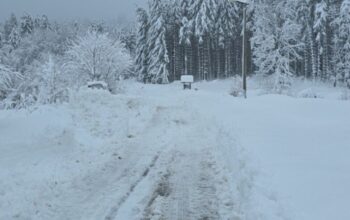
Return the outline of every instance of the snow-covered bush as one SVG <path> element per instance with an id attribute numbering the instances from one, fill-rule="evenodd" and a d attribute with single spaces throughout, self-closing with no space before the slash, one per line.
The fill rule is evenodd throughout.
<path id="1" fill-rule="evenodd" d="M 124 74 L 131 63 L 131 59 L 129 54 L 120 41 L 111 39 L 107 34 L 105 34 L 94 32 L 89 32 L 84 36 L 79 38 L 75 41 L 71 43 L 71 47 L 67 52 L 67 61 L 66 70 L 71 73 L 75 85 L 82 86 L 92 81 L 105 81 L 108 85 L 110 90 L 113 90 L 116 81 Z"/>
<path id="2" fill-rule="evenodd" d="M 243 96 L 244 93 L 243 88 L 242 78 L 239 76 L 235 76 L 233 79 L 233 84 L 230 91 L 230 95 L 234 96 L 235 97 L 239 97 Z"/>
<path id="3" fill-rule="evenodd" d="M 319 98 L 323 98 L 323 96 L 318 93 L 314 88 L 309 88 L 305 89 L 298 93 L 297 97 L 302 98 L 313 98 L 315 99 Z"/>
<path id="4" fill-rule="evenodd" d="M 350 100 L 350 90 L 348 89 L 343 89 L 341 94 L 340 99 L 345 101 Z"/>
<path id="5" fill-rule="evenodd" d="M 272 94 L 270 93 L 276 94 L 274 93 L 281 94 L 290 95 L 293 84 L 293 77 L 287 75 L 276 73 L 275 74 L 269 75 L 257 75 L 256 77 L 258 81 L 259 86 L 261 90 L 262 94 Z"/>

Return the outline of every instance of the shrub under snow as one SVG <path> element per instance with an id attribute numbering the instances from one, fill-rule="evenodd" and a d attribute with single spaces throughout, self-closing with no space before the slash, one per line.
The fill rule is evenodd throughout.
<path id="1" fill-rule="evenodd" d="M 305 89 L 298 93 L 300 94 L 296 95 L 300 98 L 312 98 L 316 99 L 319 98 L 323 98 L 323 96 L 319 94 L 318 93 L 314 88 L 307 88 L 309 89 Z"/>
<path id="2" fill-rule="evenodd" d="M 230 94 L 231 95 L 235 97 L 239 97 L 243 96 L 244 93 L 242 83 L 243 85 L 242 80 L 243 79 L 239 76 L 235 76 L 233 79 L 233 86 L 231 87 Z"/>

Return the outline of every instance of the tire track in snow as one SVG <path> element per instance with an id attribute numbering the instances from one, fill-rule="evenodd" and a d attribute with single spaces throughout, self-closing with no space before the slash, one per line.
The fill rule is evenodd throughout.
<path id="1" fill-rule="evenodd" d="M 147 177 L 150 171 L 156 164 L 159 158 L 159 152 L 153 159 L 150 165 L 146 168 L 141 176 L 132 184 L 131 185 L 129 191 L 118 201 L 116 206 L 112 208 L 111 209 L 109 213 L 105 218 L 105 220 L 113 220 L 117 216 L 119 209 L 126 201 L 134 191 L 135 189 L 140 183 L 143 179 Z"/>
<path id="2" fill-rule="evenodd" d="M 172 152 L 175 158 L 173 162 L 166 165 L 171 174 L 167 180 L 170 188 L 169 190 L 170 194 L 165 196 L 160 196 L 156 200 L 153 196 L 148 206 L 142 219 L 147 220 L 189 220 L 196 219 L 201 220 L 230 219 L 241 219 L 234 217 L 232 218 L 235 207 L 232 206 L 233 200 L 228 189 L 230 189 L 230 183 L 226 181 L 228 173 L 223 173 L 223 162 L 216 151 L 220 149 L 217 141 L 218 135 L 217 131 L 207 128 L 208 124 L 203 118 L 198 118 L 199 114 L 192 108 L 187 105 L 186 118 L 176 119 L 174 121 L 179 127 L 176 140 L 172 145 Z"/>
<path id="3" fill-rule="evenodd" d="M 152 161 L 148 167 L 143 171 L 141 176 L 131 185 L 127 193 L 117 202 L 115 206 L 111 208 L 108 214 L 104 219 L 107 220 L 112 220 L 117 218 L 121 209 L 123 208 L 124 204 L 128 202 L 133 195 L 135 191 L 137 191 L 142 182 L 152 173 L 159 160 L 162 159 L 163 163 L 169 163 L 164 161 L 173 160 L 171 159 L 166 159 L 169 157 L 162 156 L 167 149 L 166 145 L 170 145 L 169 140 L 159 137 L 158 139 L 154 139 L 154 137 L 149 137 L 149 138 L 153 144 L 160 144 L 165 147 L 159 152 L 154 157 Z M 150 135 L 155 131 L 159 134 L 162 130 L 159 124 L 166 123 L 171 123 L 171 119 L 168 116 L 167 111 L 173 111 L 170 107 L 157 106 L 150 121 L 152 124 L 149 125 L 147 133 Z M 161 196 L 162 193 L 162 189 L 158 187 L 156 193 Z M 165 185 L 160 185 L 161 188 Z M 153 141 L 157 141 L 155 142 L 153 143 Z"/>

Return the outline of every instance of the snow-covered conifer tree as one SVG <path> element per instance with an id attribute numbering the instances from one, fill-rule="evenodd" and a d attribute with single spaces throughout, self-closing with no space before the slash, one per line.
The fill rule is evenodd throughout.
<path id="1" fill-rule="evenodd" d="M 206 79 L 213 78 L 208 74 L 211 74 L 210 67 L 210 51 L 211 43 L 210 34 L 214 29 L 214 23 L 216 15 L 217 9 L 217 3 L 213 0 L 205 0 L 201 1 L 197 1 L 191 6 L 197 10 L 194 19 L 194 27 L 195 35 L 198 39 L 199 43 L 199 51 L 200 79 Z"/>
<path id="2" fill-rule="evenodd" d="M 144 9 L 140 8 L 137 10 L 138 22 L 138 33 L 136 45 L 136 58 L 135 60 L 136 70 L 140 80 L 146 82 L 149 77 L 148 74 L 149 57 L 148 50 L 148 36 L 149 24 L 148 15 L 147 13 Z"/>
<path id="3" fill-rule="evenodd" d="M 318 69 L 317 71 L 321 78 L 325 79 L 329 71 L 328 70 L 328 43 L 327 34 L 328 16 L 328 12 L 329 8 L 326 0 L 322 0 L 320 3 L 316 4 L 315 9 L 315 20 L 314 29 L 316 33 L 316 40 L 318 47 L 318 59 L 317 61 L 318 65 Z"/>
<path id="4" fill-rule="evenodd" d="M 9 41 L 9 37 L 13 29 L 13 28 L 18 27 L 18 23 L 17 18 L 15 15 L 15 14 L 12 13 L 9 19 L 5 22 L 4 27 L 4 41 L 8 42 Z"/>
<path id="5" fill-rule="evenodd" d="M 182 18 L 180 18 L 181 20 L 179 32 L 179 39 L 180 43 L 184 48 L 184 67 L 183 74 L 188 75 L 186 74 L 190 74 L 193 70 L 191 67 L 192 61 L 192 45 L 191 38 L 193 35 L 193 24 L 190 19 L 191 16 L 189 10 L 190 5 L 190 1 L 188 0 L 184 0 L 180 1 L 180 13 Z"/>
<path id="6" fill-rule="evenodd" d="M 151 75 L 153 83 L 161 83 L 165 84 L 169 83 L 169 72 L 168 68 L 169 62 L 169 58 L 166 41 L 166 30 L 165 23 L 163 15 L 163 6 L 160 0 L 153 0 L 151 5 L 150 12 L 150 33 L 148 44 L 149 45 L 150 57 L 149 74 Z"/>
<path id="7" fill-rule="evenodd" d="M 19 44 L 20 46 L 21 38 L 17 27 L 15 26 L 12 30 L 9 36 L 9 38 L 8 42 L 11 44 L 14 49 L 18 48 Z"/>
<path id="8" fill-rule="evenodd" d="M 335 20 L 338 26 L 337 37 L 337 42 L 339 50 L 339 55 L 337 61 L 337 78 L 345 83 L 346 83 L 347 87 L 350 88 L 350 0 L 344 0 L 342 4 L 341 3 L 340 13 L 339 17 Z"/>
<path id="9" fill-rule="evenodd" d="M 50 22 L 47 16 L 46 15 L 42 15 L 40 19 L 39 17 L 39 28 L 43 30 L 46 30 L 50 28 Z"/>
<path id="10" fill-rule="evenodd" d="M 27 34 L 31 34 L 34 30 L 34 22 L 32 18 L 29 14 L 26 14 L 21 17 L 20 26 L 20 32 L 22 36 L 26 35 Z"/>
<path id="11" fill-rule="evenodd" d="M 3 44 L 3 37 L 1 31 L 0 33 L 0 50 L 2 48 Z"/>
<path id="12" fill-rule="evenodd" d="M 217 25 L 217 29 L 218 47 L 222 48 L 224 55 L 219 56 L 225 58 L 224 61 L 218 61 L 222 64 L 218 66 L 222 66 L 218 72 L 223 75 L 223 68 L 224 70 L 224 76 L 227 77 L 233 72 L 233 62 L 232 64 L 233 59 L 232 55 L 233 55 L 232 51 L 234 50 L 233 44 L 233 40 L 239 33 L 240 28 L 238 25 L 240 22 L 238 16 L 236 5 L 231 2 L 225 1 L 220 1 L 218 18 Z"/>

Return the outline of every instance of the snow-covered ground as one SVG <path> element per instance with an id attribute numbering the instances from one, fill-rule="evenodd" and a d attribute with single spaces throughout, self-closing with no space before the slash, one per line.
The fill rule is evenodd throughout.
<path id="1" fill-rule="evenodd" d="M 167 86 L 155 85 L 144 85 L 133 82 L 126 82 L 125 94 L 113 96 L 103 91 L 83 90 L 70 99 L 70 103 L 59 106 L 47 106 L 25 111 L 0 111 L 0 219 L 121 219 L 205 219 L 264 220 L 285 219 L 308 220 L 350 219 L 350 159 L 350 101 L 339 100 L 342 91 L 319 84 L 310 90 L 311 84 L 299 82 L 293 93 L 300 97 L 311 93 L 323 98 L 318 99 L 300 98 L 278 95 L 264 95 L 255 81 L 251 80 L 248 100 L 229 96 L 231 80 L 194 84 L 198 90 L 183 91 L 179 82 Z"/>

